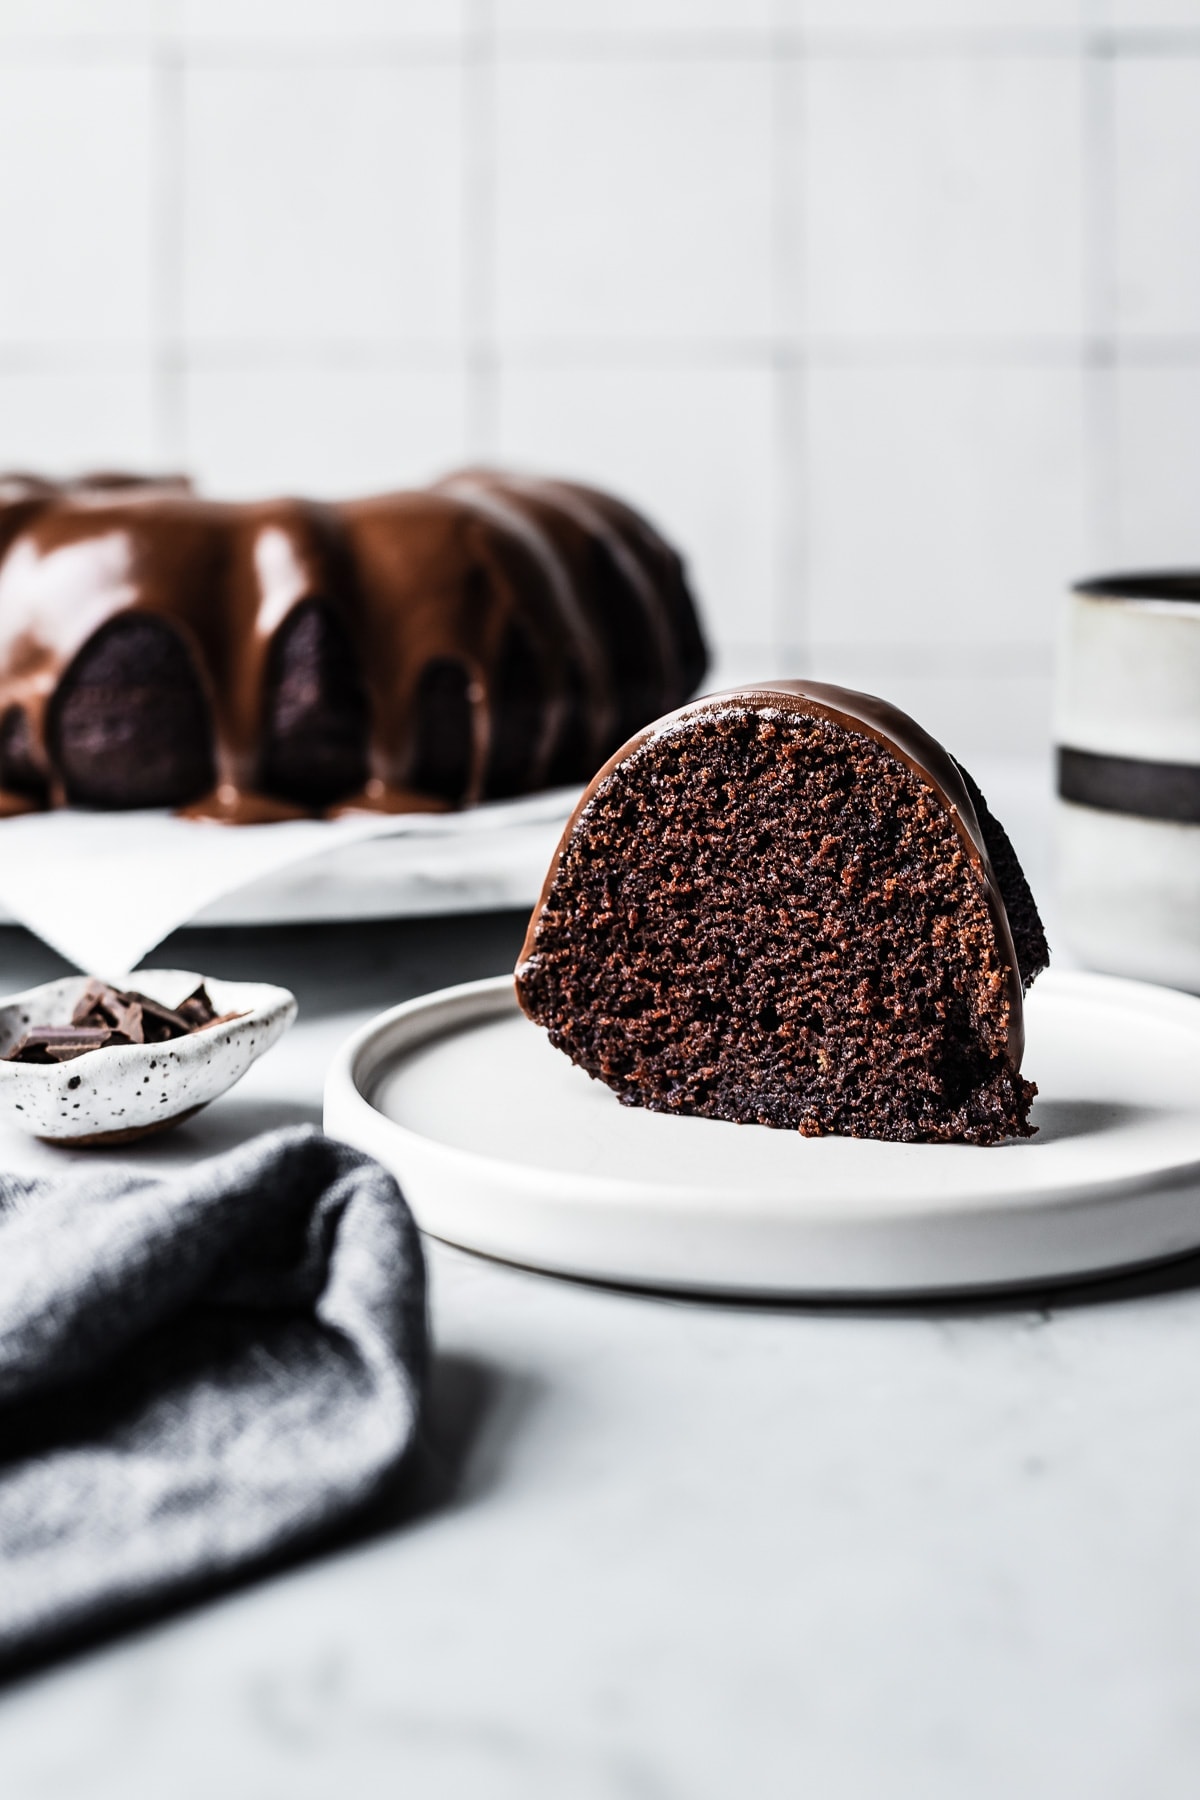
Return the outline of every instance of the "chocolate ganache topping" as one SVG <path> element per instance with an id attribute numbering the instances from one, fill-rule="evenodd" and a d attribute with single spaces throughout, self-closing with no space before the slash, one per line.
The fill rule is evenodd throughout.
<path id="1" fill-rule="evenodd" d="M 0 477 L 0 813 L 68 803 L 104 807 L 175 806 L 196 817 L 246 823 L 333 811 L 443 809 L 584 779 L 632 726 L 685 699 L 704 673 L 704 648 L 680 559 L 646 522 L 619 502 L 574 485 L 473 469 L 428 489 L 329 504 L 296 498 L 238 504 L 198 497 L 177 476 L 155 481 L 107 473 L 61 487 L 32 476 Z"/>

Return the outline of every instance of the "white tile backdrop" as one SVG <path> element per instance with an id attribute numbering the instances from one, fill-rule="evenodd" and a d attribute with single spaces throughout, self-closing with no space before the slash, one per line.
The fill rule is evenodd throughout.
<path id="1" fill-rule="evenodd" d="M 836 674 L 902 698 L 962 750 L 1045 747 L 1057 598 L 1069 577 L 1101 564 L 1200 561 L 1200 0 L 0 0 L 0 462 L 59 470 L 103 463 L 190 467 L 210 490 L 348 492 L 424 478 L 464 457 L 494 457 L 598 479 L 640 500 L 687 549 L 725 667 Z"/>

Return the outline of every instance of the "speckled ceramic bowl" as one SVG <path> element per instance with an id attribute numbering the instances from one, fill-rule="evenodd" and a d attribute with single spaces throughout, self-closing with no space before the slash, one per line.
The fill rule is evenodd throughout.
<path id="1" fill-rule="evenodd" d="M 117 979 L 116 986 L 136 989 L 165 1005 L 175 1007 L 203 981 L 218 1013 L 239 1012 L 241 1017 L 162 1044 L 120 1046 L 92 1051 L 57 1066 L 0 1062 L 0 1119 L 48 1142 L 80 1147 L 127 1143 L 182 1122 L 233 1086 L 253 1063 L 282 1036 L 295 1019 L 297 1006 L 291 991 L 275 986 L 225 981 L 182 970 L 143 970 Z M 6 1055 L 33 1024 L 66 1024 L 89 978 L 79 975 L 44 984 L 0 1001 L 0 1058 Z"/>

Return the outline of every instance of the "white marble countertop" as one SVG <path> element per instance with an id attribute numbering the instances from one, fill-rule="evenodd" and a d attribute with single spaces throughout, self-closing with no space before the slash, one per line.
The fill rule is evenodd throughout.
<path id="1" fill-rule="evenodd" d="M 446 1800 L 794 1800 L 794 1796 L 982 1800 L 1017 1794 L 1168 1800 L 1200 1790 L 1200 1417 L 1192 1355 L 1200 1338 L 1200 1262 L 1038 1301 L 887 1308 L 744 1306 L 630 1295 L 534 1276 L 432 1245 L 435 1454 L 411 1498 L 368 1537 L 27 1678 L 0 1692 L 0 1794 L 11 1800 L 328 1800 L 331 1795 Z M 225 1101 L 138 1158 L 144 1164 L 210 1153 L 274 1123 L 318 1118 L 323 1067 L 332 1048 L 361 1019 L 411 993 L 506 967 L 523 921 L 501 916 L 392 925 L 179 934 L 154 961 L 285 982 L 300 994 L 302 1023 Z M 1036 772 L 977 770 L 1043 893 L 1047 878 L 1044 786 Z M 23 933 L 0 931 L 0 991 L 48 978 L 62 966 Z M 55 1158 L 4 1138 L 0 1160 Z"/>

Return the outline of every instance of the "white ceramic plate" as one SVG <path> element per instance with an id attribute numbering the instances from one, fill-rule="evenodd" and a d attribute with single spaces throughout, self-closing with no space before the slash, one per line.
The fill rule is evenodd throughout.
<path id="1" fill-rule="evenodd" d="M 1036 1138 L 993 1147 L 898 1145 L 667 1116 L 621 1106 L 610 1091 L 575 1068 L 518 1010 L 507 976 L 446 990 L 390 1010 L 354 1036 L 337 1054 L 326 1087 L 326 1130 L 370 1152 L 396 1173 L 423 1229 L 467 1249 L 553 1272 L 655 1287 L 764 1295 L 893 1294 L 966 1290 L 1063 1280 L 1167 1258 L 1200 1246 L 1200 999 L 1111 977 L 1051 971 L 1040 979 L 1028 999 L 1026 1073 L 1039 1084 Z"/>

